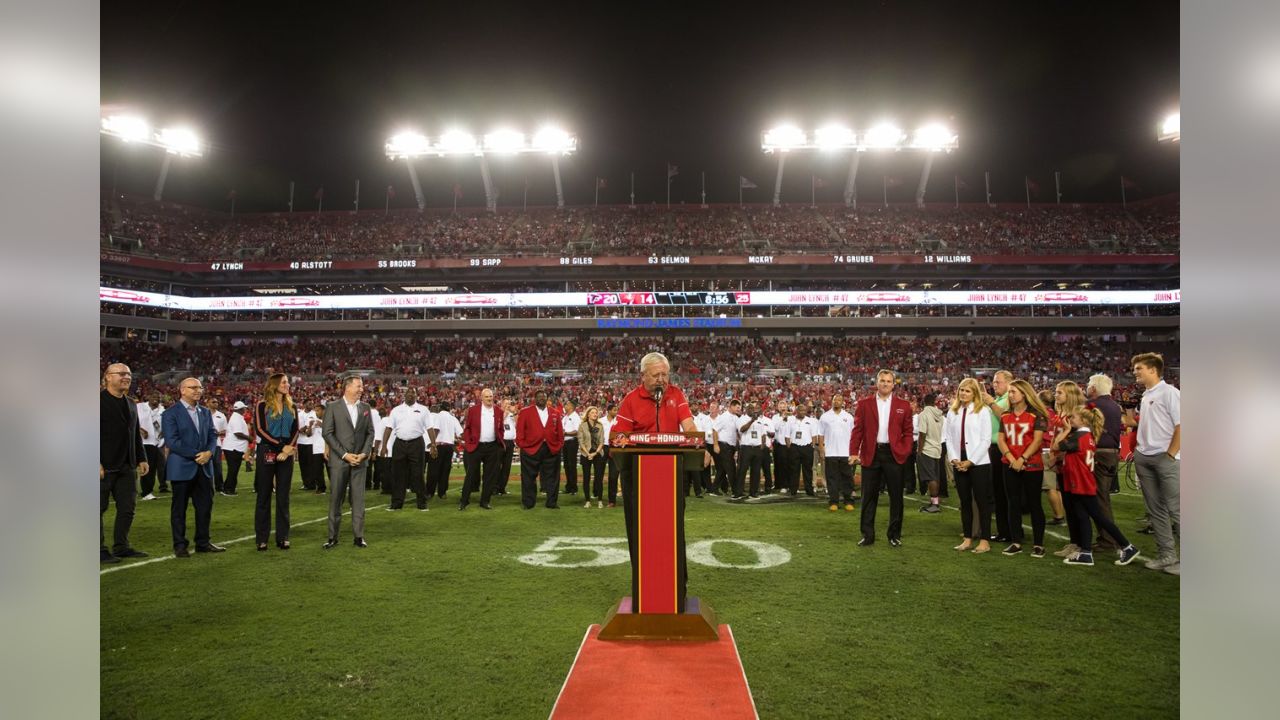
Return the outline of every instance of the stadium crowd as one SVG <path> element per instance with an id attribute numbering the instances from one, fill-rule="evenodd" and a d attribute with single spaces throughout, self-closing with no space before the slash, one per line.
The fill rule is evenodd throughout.
<path id="1" fill-rule="evenodd" d="M 254 260 L 349 259 L 404 255 L 427 258 L 564 253 L 607 255 L 787 253 L 824 252 L 919 254 L 934 252 L 974 254 L 1168 253 L 1178 251 L 1180 234 L 1177 201 L 1162 199 L 1120 207 L 1112 205 L 1065 206 L 900 206 L 862 205 L 855 209 L 838 206 L 716 206 L 709 208 L 628 207 L 499 209 L 495 214 L 471 207 L 454 211 L 377 210 L 243 214 L 237 216 L 125 196 L 105 199 L 101 215 L 100 243 L 148 255 L 190 261 L 239 259 Z"/>

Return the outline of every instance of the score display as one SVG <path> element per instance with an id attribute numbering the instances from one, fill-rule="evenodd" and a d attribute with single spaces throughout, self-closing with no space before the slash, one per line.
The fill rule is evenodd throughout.
<path id="1" fill-rule="evenodd" d="M 614 305 L 637 306 L 662 305 L 687 305 L 708 306 L 751 305 L 751 293 L 734 291 L 664 291 L 662 292 L 598 292 L 588 293 L 587 304 L 592 306 L 599 305 L 609 306 Z"/>

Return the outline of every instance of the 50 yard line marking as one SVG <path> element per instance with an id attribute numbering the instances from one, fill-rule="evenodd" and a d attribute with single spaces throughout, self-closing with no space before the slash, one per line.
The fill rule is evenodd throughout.
<path id="1" fill-rule="evenodd" d="M 100 570 L 100 576 L 111 573 L 143 566 L 158 562 L 177 559 L 172 553 L 161 556 L 151 558 L 130 564 L 111 567 Z M 290 525 L 291 529 L 328 520 L 328 515 L 322 517 Z M 222 545 L 228 545 L 256 539 L 256 535 L 250 535 L 223 542 Z M 366 506 L 366 511 L 380 507 L 386 507 L 387 505 L 380 504 L 373 506 Z M 350 509 L 342 514 L 344 516 L 352 514 Z"/>

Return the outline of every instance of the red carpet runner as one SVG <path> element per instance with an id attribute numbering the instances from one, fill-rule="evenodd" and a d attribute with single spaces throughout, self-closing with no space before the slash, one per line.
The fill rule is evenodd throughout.
<path id="1" fill-rule="evenodd" d="M 596 639 L 601 626 L 593 624 L 588 630 L 550 716 L 551 720 L 585 720 L 597 718 L 612 720 L 733 720 L 758 718 L 732 633 L 728 625 L 720 625 L 720 640 L 715 642 L 604 642 Z"/>

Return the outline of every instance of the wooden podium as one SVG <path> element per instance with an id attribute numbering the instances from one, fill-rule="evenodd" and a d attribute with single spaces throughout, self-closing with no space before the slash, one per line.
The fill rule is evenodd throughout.
<path id="1" fill-rule="evenodd" d="M 611 453 L 619 467 L 632 572 L 631 595 L 623 598 L 610 610 L 599 635 L 600 640 L 690 640 L 713 641 L 718 639 L 717 621 L 713 610 L 697 598 L 686 598 L 687 577 L 684 530 L 684 485 L 686 469 L 701 468 L 706 443 L 701 432 L 620 432 L 611 437 Z"/>

